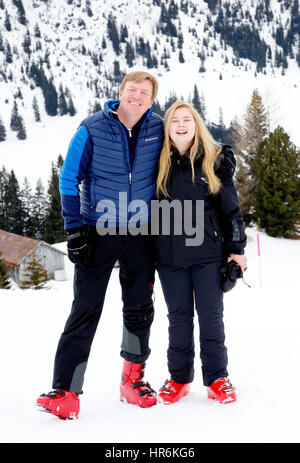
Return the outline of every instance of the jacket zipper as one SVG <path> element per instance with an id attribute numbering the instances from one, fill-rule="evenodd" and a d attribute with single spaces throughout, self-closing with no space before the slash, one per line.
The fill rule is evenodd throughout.
<path id="1" fill-rule="evenodd" d="M 213 228 L 213 232 L 214 238 L 217 244 L 218 240 L 218 233 L 217 233 L 215 225 L 213 220 L 210 214 L 210 221 Z"/>

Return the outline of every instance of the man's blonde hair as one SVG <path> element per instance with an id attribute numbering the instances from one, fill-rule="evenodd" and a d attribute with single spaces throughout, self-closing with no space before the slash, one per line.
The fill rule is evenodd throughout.
<path id="1" fill-rule="evenodd" d="M 151 81 L 153 89 L 152 94 L 152 100 L 154 100 L 158 92 L 158 82 L 156 78 L 152 75 L 149 73 L 142 71 L 134 71 L 127 74 L 126 74 L 121 83 L 120 88 L 120 92 L 124 89 L 126 82 L 130 81 L 134 82 L 139 83 L 146 79 L 148 79 Z"/>

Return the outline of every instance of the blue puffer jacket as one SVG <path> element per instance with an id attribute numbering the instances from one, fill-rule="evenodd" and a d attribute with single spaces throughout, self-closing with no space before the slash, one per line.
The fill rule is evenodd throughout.
<path id="1" fill-rule="evenodd" d="M 112 113 L 115 105 L 120 103 L 116 100 L 111 100 L 105 103 L 104 110 L 97 113 L 82 122 L 72 140 L 60 176 L 60 189 L 62 205 L 62 214 L 65 220 L 65 228 L 68 229 L 81 226 L 85 224 L 96 225 L 98 219 L 103 215 L 107 221 L 105 226 L 126 226 L 131 217 L 137 213 L 141 219 L 140 223 L 148 223 L 151 199 L 155 197 L 157 164 L 163 141 L 163 119 L 149 109 L 146 114 L 137 138 L 133 167 L 130 162 L 126 129 Z M 141 204 L 141 200 L 148 206 L 140 212 L 138 208 Z M 128 205 L 131 201 L 132 211 L 128 213 Z"/>

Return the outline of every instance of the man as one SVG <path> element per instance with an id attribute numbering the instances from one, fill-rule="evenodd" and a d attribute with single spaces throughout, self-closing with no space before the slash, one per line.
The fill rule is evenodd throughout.
<path id="1" fill-rule="evenodd" d="M 71 311 L 58 345 L 54 364 L 53 391 L 37 398 L 37 406 L 61 418 L 77 418 L 79 411 L 79 395 L 82 391 L 85 371 L 92 342 L 101 314 L 108 282 L 115 263 L 119 261 L 123 306 L 123 334 L 121 355 L 124 359 L 120 392 L 121 400 L 144 407 L 149 407 L 156 404 L 156 394 L 148 384 L 142 381 L 144 365 L 150 353 L 148 342 L 154 311 L 152 297 L 155 270 L 151 236 L 145 233 L 135 234 L 128 233 L 132 212 L 127 212 L 130 201 L 141 200 L 148 206 L 155 195 L 155 178 L 157 163 L 163 140 L 163 119 L 152 111 L 151 107 L 158 90 L 158 82 L 152 75 L 145 72 L 136 71 L 125 75 L 120 87 L 119 100 L 108 100 L 103 110 L 84 120 L 80 125 L 70 144 L 60 177 L 60 188 L 62 203 L 62 212 L 68 237 L 68 254 L 71 261 L 75 263 L 74 284 L 74 298 Z M 150 216 L 143 214 L 140 225 L 146 227 Z M 106 206 L 113 206 L 114 214 L 108 215 Z"/>

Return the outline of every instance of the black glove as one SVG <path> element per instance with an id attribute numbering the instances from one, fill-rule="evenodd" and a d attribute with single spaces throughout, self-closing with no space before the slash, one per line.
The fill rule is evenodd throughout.
<path id="1" fill-rule="evenodd" d="M 67 244 L 68 256 L 71 262 L 75 264 L 80 264 L 87 267 L 90 263 L 91 253 L 91 242 L 92 244 L 91 235 L 91 231 L 89 225 L 84 225 L 83 227 L 71 229 L 67 231 Z"/>
<path id="2" fill-rule="evenodd" d="M 226 263 L 221 269 L 222 279 L 221 286 L 223 291 L 226 292 L 230 291 L 236 284 L 238 278 L 243 278 L 243 273 L 240 266 L 233 260 L 231 261 Z"/>

